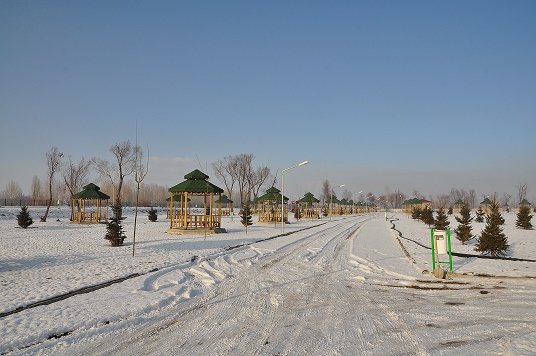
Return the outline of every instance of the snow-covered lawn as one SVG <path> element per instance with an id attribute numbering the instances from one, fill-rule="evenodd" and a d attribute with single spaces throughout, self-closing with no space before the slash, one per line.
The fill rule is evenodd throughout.
<path id="1" fill-rule="evenodd" d="M 388 216 L 404 237 L 400 239 L 410 256 L 405 255 L 396 239 L 398 235 L 382 213 L 292 223 L 285 226 L 285 236 L 280 236 L 281 225 L 252 225 L 246 233 L 238 218 L 223 217 L 227 234 L 203 235 L 166 235 L 169 222 L 161 211 L 156 222 L 148 222 L 145 208 L 139 209 L 135 253 L 132 257 L 133 209 L 125 209 L 126 246 L 114 248 L 104 239 L 105 225 L 74 225 L 69 223 L 69 210 L 53 208 L 46 223 L 38 222 L 44 208 L 29 208 L 35 223 L 28 229 L 18 228 L 15 217 L 19 208 L 0 208 L 0 314 L 79 289 L 127 277 L 125 281 L 49 304 L 33 307 L 0 318 L 0 354 L 371 354 L 536 354 L 536 263 L 453 257 L 454 272 L 465 275 L 450 281 L 437 279 L 421 271 L 431 269 L 431 251 L 424 246 L 430 246 L 430 233 L 427 226 L 400 213 Z M 515 229 L 515 214 L 508 213 L 504 227 L 510 244 L 509 257 L 536 260 L 536 231 Z M 474 240 L 463 246 L 452 236 L 453 252 L 473 253 Z M 474 223 L 474 232 L 478 233 L 486 224 Z M 475 274 L 497 276 L 502 278 L 476 278 Z M 451 229 L 458 225 L 451 215 Z"/>

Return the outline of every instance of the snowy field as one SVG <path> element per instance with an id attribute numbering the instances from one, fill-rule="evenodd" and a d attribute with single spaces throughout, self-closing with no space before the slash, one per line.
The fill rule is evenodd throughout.
<path id="1" fill-rule="evenodd" d="M 411 220 L 406 214 L 388 214 L 392 223 L 385 220 L 384 213 L 347 216 L 287 223 L 284 236 L 279 236 L 282 226 L 253 224 L 246 233 L 238 218 L 223 217 L 222 225 L 229 233 L 212 235 L 166 235 L 169 223 L 162 210 L 157 222 L 149 222 L 144 207 L 139 211 L 135 255 L 132 257 L 133 209 L 125 209 L 126 246 L 113 248 L 104 237 L 105 225 L 74 225 L 69 223 L 69 208 L 52 208 L 46 223 L 38 222 L 44 208 L 29 208 L 35 223 L 28 229 L 19 229 L 15 217 L 20 208 L 0 208 L 0 355 L 126 355 L 141 354 L 164 355 L 394 355 L 535 355 L 536 350 L 536 263 L 453 256 L 453 269 L 458 276 L 451 280 L 440 280 L 422 271 L 431 269 L 430 232 L 425 224 Z M 505 213 L 505 231 L 511 246 L 506 257 L 536 260 L 536 231 L 515 229 L 515 213 Z M 474 239 L 464 246 L 452 237 L 453 252 L 473 254 Z M 84 288 L 102 286 L 43 305 L 34 304 Z M 486 223 L 474 223 L 474 232 L 479 233 Z M 401 248 L 393 226 L 402 233 Z M 127 280 L 106 286 L 102 285 L 122 278 Z M 451 215 L 451 229 L 458 225 Z"/>

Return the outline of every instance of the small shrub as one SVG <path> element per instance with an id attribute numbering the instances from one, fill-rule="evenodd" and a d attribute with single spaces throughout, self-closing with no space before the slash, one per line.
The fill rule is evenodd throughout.
<path id="1" fill-rule="evenodd" d="M 26 206 L 22 206 L 20 212 L 17 216 L 18 225 L 23 228 L 25 229 L 29 227 L 29 226 L 33 224 L 33 220 L 28 211 Z"/>
<path id="2" fill-rule="evenodd" d="M 123 245 L 124 238 L 126 240 L 126 235 L 124 234 L 124 230 L 121 223 L 122 217 L 122 209 L 120 205 L 116 205 L 112 206 L 113 216 L 107 224 L 107 230 L 106 234 L 104 238 L 110 241 L 111 245 L 115 247 Z"/>
<path id="3" fill-rule="evenodd" d="M 152 207 L 149 211 L 148 209 L 148 217 L 149 221 L 153 222 L 157 221 L 157 210 L 153 208 Z"/>

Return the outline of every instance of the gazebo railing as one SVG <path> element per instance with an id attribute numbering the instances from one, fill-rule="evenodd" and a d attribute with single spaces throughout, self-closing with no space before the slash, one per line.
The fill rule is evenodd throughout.
<path id="1" fill-rule="evenodd" d="M 175 212 L 171 218 L 171 228 L 190 229 L 196 229 L 207 228 L 209 229 L 221 227 L 221 216 L 217 214 L 208 215 L 202 214 L 191 214 L 183 215 Z"/>

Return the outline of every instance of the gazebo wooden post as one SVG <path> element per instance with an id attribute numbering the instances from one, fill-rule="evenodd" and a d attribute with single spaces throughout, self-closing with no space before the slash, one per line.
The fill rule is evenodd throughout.
<path id="1" fill-rule="evenodd" d="M 184 215 L 184 222 L 183 227 L 186 229 L 188 229 L 188 223 L 189 211 L 189 207 L 187 201 L 188 197 L 188 193 L 186 192 L 185 191 L 182 197 L 182 198 L 184 201 L 185 210 Z"/>
<path id="2" fill-rule="evenodd" d="M 170 197 L 169 210 L 170 224 L 170 228 L 174 227 L 173 226 L 173 195 L 175 194 L 171 193 L 170 192 Z"/>

